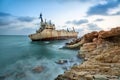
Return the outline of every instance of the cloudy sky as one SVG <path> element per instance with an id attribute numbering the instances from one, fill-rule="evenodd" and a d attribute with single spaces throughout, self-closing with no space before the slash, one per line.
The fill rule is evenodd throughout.
<path id="1" fill-rule="evenodd" d="M 100 30 L 105 29 L 103 30 L 108 30 L 114 27 L 120 26 L 120 0 L 0 0 L 0 35 L 27 35 L 35 32 L 39 27 L 39 23 L 40 21 L 38 17 L 42 11 L 43 17 L 45 19 L 47 19 L 47 21 L 52 20 L 52 21 L 56 26 L 57 29 L 65 29 L 69 28 L 70 31 L 74 25 L 75 30 L 80 32 L 80 35 L 82 35 L 85 33 L 90 32 L 96 30 Z"/>

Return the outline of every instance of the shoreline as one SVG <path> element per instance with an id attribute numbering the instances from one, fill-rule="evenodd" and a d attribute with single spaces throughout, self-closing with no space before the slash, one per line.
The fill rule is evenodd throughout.
<path id="1" fill-rule="evenodd" d="M 76 41 L 77 43 L 71 42 L 75 44 L 70 44 L 68 45 L 73 45 L 79 43 L 79 45 L 76 45 L 80 47 L 80 50 L 78 54 L 78 57 L 80 57 L 84 58 L 84 62 L 82 64 L 75 66 L 74 66 L 69 70 L 65 71 L 64 74 L 58 75 L 58 77 L 54 80 L 119 80 L 120 78 L 120 27 L 115 27 L 117 28 L 113 28 L 109 31 L 102 31 L 96 32 L 96 31 L 86 34 L 78 41 Z M 77 47 L 75 46 L 71 48 Z"/>

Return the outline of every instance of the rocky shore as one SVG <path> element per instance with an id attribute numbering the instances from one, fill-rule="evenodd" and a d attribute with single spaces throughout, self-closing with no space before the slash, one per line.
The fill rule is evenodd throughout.
<path id="1" fill-rule="evenodd" d="M 73 45 L 77 44 L 76 46 L 72 46 L 72 48 L 76 47 L 80 47 L 80 50 L 78 54 L 78 57 L 80 57 L 84 58 L 84 62 L 82 64 L 74 66 L 69 70 L 65 71 L 64 74 L 58 75 L 58 77 L 54 80 L 120 80 L 120 27 L 115 27 L 117 28 L 113 28 L 109 31 L 102 31 L 96 32 L 96 31 L 86 34 L 81 38 L 76 41 L 72 42 L 66 45 Z"/>

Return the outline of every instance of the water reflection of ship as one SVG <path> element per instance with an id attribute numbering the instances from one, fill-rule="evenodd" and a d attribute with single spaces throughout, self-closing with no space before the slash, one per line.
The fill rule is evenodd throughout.
<path id="1" fill-rule="evenodd" d="M 42 14 L 40 14 L 40 20 L 41 18 L 40 27 L 36 32 L 37 33 L 31 34 L 30 33 L 29 38 L 33 41 L 38 41 L 53 40 L 60 40 L 72 38 L 77 38 L 78 32 L 75 32 L 74 27 L 72 31 L 67 30 L 69 29 L 65 30 L 56 30 L 55 28 L 55 24 L 52 24 L 50 20 L 49 24 L 48 21 L 47 23 L 45 19 L 45 22 L 43 21 Z"/>

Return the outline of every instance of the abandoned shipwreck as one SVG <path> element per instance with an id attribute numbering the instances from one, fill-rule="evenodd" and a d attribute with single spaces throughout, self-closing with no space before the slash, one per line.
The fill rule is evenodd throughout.
<path id="1" fill-rule="evenodd" d="M 55 29 L 55 25 L 50 22 L 49 23 L 45 21 L 46 22 L 43 21 L 42 14 L 40 14 L 40 20 L 41 18 L 40 26 L 39 30 L 36 31 L 36 33 L 32 34 L 29 35 L 29 38 L 33 41 L 39 41 L 52 40 L 60 40 L 72 38 L 77 38 L 78 32 L 75 32 L 74 27 L 72 31 L 66 30 L 57 30 Z"/>

